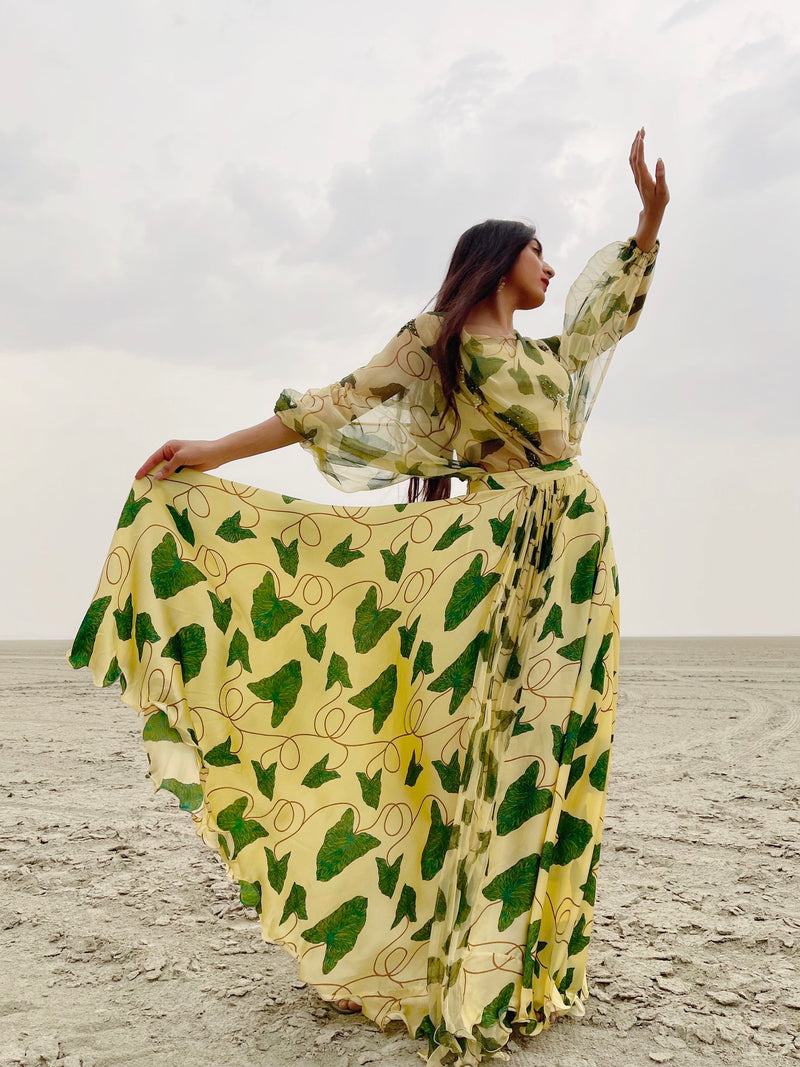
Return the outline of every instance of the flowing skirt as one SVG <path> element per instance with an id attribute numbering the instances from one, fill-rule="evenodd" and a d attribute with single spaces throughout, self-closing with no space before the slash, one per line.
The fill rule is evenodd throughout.
<path id="1" fill-rule="evenodd" d="M 125 504 L 98 588 L 69 655 L 73 667 L 90 666 L 97 684 L 121 683 L 124 701 L 144 715 L 143 735 L 154 787 L 171 791 L 239 886 L 242 903 L 258 911 L 264 939 L 280 944 L 299 960 L 299 974 L 326 999 L 355 998 L 380 1026 L 397 1019 L 428 1044 L 428 1062 L 472 1064 L 502 1051 L 515 1024 L 530 1036 L 547 1027 L 550 1012 L 582 1016 L 588 989 L 586 973 L 616 701 L 618 653 L 618 584 L 605 507 L 593 482 L 575 460 L 496 475 L 471 483 L 466 496 L 443 501 L 366 507 L 321 505 L 185 470 L 168 479 L 136 482 Z"/>

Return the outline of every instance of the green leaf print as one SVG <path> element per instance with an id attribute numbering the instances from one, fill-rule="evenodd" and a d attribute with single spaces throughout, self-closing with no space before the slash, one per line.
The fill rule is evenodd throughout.
<path id="1" fill-rule="evenodd" d="M 241 526 L 241 511 L 237 511 L 222 522 L 216 531 L 216 535 L 229 543 L 234 544 L 246 539 L 255 539 L 256 535 L 252 530 Z"/>
<path id="2" fill-rule="evenodd" d="M 291 857 L 291 853 L 287 853 L 281 860 L 277 859 L 273 851 L 268 846 L 264 846 L 265 853 L 268 867 L 268 880 L 271 886 L 276 893 L 282 893 L 288 870 L 289 861 Z M 308 916 L 302 916 L 304 919 Z"/>
<path id="3" fill-rule="evenodd" d="M 356 652 L 363 653 L 370 651 L 384 635 L 401 614 L 399 610 L 389 608 L 378 610 L 377 603 L 378 592 L 377 587 L 373 585 L 369 589 L 362 601 L 356 609 L 353 627 L 353 636 Z"/>
<path id="4" fill-rule="evenodd" d="M 572 603 L 582 603 L 590 599 L 593 593 L 597 571 L 597 567 L 601 548 L 600 542 L 596 541 L 592 546 L 578 561 L 571 582 L 571 597 Z"/>
<path id="5" fill-rule="evenodd" d="M 123 608 L 114 610 L 113 615 L 115 620 L 118 637 L 120 641 L 126 641 L 131 638 L 133 631 L 133 610 L 132 595 L 129 594 Z"/>
<path id="6" fill-rule="evenodd" d="M 139 659 L 141 659 L 145 642 L 153 644 L 160 640 L 160 636 L 155 629 L 152 623 L 149 613 L 144 612 L 136 615 L 134 631 L 135 635 L 135 642 Z M 166 647 L 163 654 L 162 655 L 166 653 Z"/>
<path id="7" fill-rule="evenodd" d="M 436 800 L 432 798 L 431 805 L 431 823 L 427 839 L 421 855 L 421 872 L 423 880 L 431 880 L 442 868 L 447 850 L 450 844 L 453 826 L 444 823 L 439 805 Z"/>
<path id="8" fill-rule="evenodd" d="M 469 525 L 461 527 L 462 517 L 460 514 L 441 536 L 433 547 L 433 551 L 439 551 L 444 550 L 450 547 L 462 536 L 473 530 L 473 526 Z"/>
<path id="9" fill-rule="evenodd" d="M 422 764 L 417 762 L 415 752 L 412 752 L 405 779 L 404 784 L 411 787 L 415 785 L 423 769 Z"/>
<path id="10" fill-rule="evenodd" d="M 234 633 L 230 643 L 227 662 L 227 666 L 232 666 L 235 662 L 239 662 L 244 670 L 251 673 L 251 668 L 249 656 L 249 643 L 247 638 L 238 627 Z"/>
<path id="11" fill-rule="evenodd" d="M 506 540 L 510 531 L 514 516 L 514 512 L 510 511 L 505 519 L 493 518 L 489 520 L 492 531 L 492 536 L 493 542 L 497 547 L 502 547 Z"/>
<path id="12" fill-rule="evenodd" d="M 378 883 L 380 891 L 383 895 L 391 899 L 394 894 L 398 880 L 403 856 L 401 855 L 395 860 L 393 864 L 389 865 L 386 860 L 380 857 L 375 857 L 378 871 Z"/>
<path id="13" fill-rule="evenodd" d="M 483 347 L 472 338 L 461 350 L 470 358 L 468 373 L 469 377 L 476 387 L 480 387 L 503 366 L 505 359 L 498 357 L 487 357 L 482 355 Z"/>
<path id="14" fill-rule="evenodd" d="M 596 719 L 597 715 L 597 705 L 593 704 L 587 716 L 581 721 L 576 740 L 576 748 L 586 744 L 593 739 L 597 731 L 598 727 Z"/>
<path id="15" fill-rule="evenodd" d="M 396 582 L 400 581 L 406 562 L 406 558 L 408 543 L 406 541 L 396 553 L 392 553 L 389 549 L 381 549 L 381 555 L 383 559 L 386 578 L 391 581 Z"/>
<path id="16" fill-rule="evenodd" d="M 308 919 L 306 904 L 306 891 L 304 887 L 298 883 L 294 883 L 291 888 L 284 906 L 280 921 L 281 925 L 292 915 L 296 915 L 298 919 L 304 920 Z"/>
<path id="17" fill-rule="evenodd" d="M 583 755 L 574 759 L 570 766 L 570 770 L 564 794 L 565 798 L 568 797 L 572 789 L 580 780 L 584 773 L 587 756 Z"/>
<path id="18" fill-rule="evenodd" d="M 553 756 L 561 764 L 571 763 L 576 746 L 581 720 L 580 714 L 572 711 L 568 718 L 566 732 L 562 731 L 560 727 L 554 724 L 550 726 L 553 736 Z"/>
<path id="19" fill-rule="evenodd" d="M 257 840 L 268 836 L 268 832 L 258 821 L 242 818 L 248 803 L 249 797 L 241 797 L 218 813 L 216 820 L 219 829 L 230 834 L 234 844 L 234 849 L 230 855 L 231 859 L 235 858 L 246 846 Z"/>
<path id="20" fill-rule="evenodd" d="M 411 653 L 416 636 L 418 626 L 420 619 L 418 615 L 411 627 L 401 626 L 397 628 L 400 636 L 400 655 L 406 659 L 410 658 Z"/>
<path id="21" fill-rule="evenodd" d="M 188 784 L 172 778 L 163 780 L 159 788 L 171 792 L 178 800 L 181 809 L 187 811 L 197 811 L 203 806 L 203 795 L 201 786 L 197 784 Z"/>
<path id="22" fill-rule="evenodd" d="M 563 646 L 557 650 L 559 655 L 570 661 L 578 662 L 582 659 L 585 642 L 585 636 L 581 636 L 568 644 Z"/>
<path id="23" fill-rule="evenodd" d="M 373 733 L 378 734 L 392 710 L 397 691 L 397 664 L 390 664 L 374 681 L 357 694 L 350 698 L 348 702 L 358 708 L 365 710 L 370 709 L 374 711 L 373 722 Z"/>
<path id="24" fill-rule="evenodd" d="M 575 498 L 566 513 L 568 518 L 574 520 L 587 513 L 593 512 L 594 508 L 590 505 L 586 504 L 586 488 Z"/>
<path id="25" fill-rule="evenodd" d="M 203 761 L 207 764 L 217 767 L 224 767 L 237 765 L 241 762 L 239 756 L 231 752 L 232 738 L 228 737 L 225 741 L 218 744 L 203 755 Z"/>
<path id="26" fill-rule="evenodd" d="M 405 918 L 411 923 L 417 922 L 416 907 L 416 891 L 410 886 L 405 884 L 401 892 L 394 919 L 391 925 L 392 930 Z"/>
<path id="27" fill-rule="evenodd" d="M 167 714 L 163 710 L 154 712 L 147 717 L 142 733 L 143 740 L 146 742 L 165 741 L 182 744 L 183 739 L 180 733 L 170 725 Z"/>
<path id="28" fill-rule="evenodd" d="M 240 888 L 240 902 L 245 907 L 254 908 L 259 912 L 261 909 L 261 887 L 259 882 L 253 883 L 245 881 L 239 882 Z"/>
<path id="29" fill-rule="evenodd" d="M 590 943 L 590 937 L 584 936 L 583 932 L 586 924 L 586 916 L 582 914 L 573 929 L 570 938 L 568 948 L 568 956 L 575 956 L 582 952 Z"/>
<path id="30" fill-rule="evenodd" d="M 251 764 L 256 777 L 257 787 L 260 793 L 270 800 L 273 799 L 277 763 L 273 762 L 270 766 L 265 769 L 262 767 L 261 763 L 255 760 L 251 760 Z"/>
<path id="31" fill-rule="evenodd" d="M 209 590 L 208 595 L 211 603 L 213 620 L 216 626 L 222 634 L 226 633 L 232 618 L 232 599 L 229 597 L 223 602 L 213 591 Z"/>
<path id="32" fill-rule="evenodd" d="M 172 534 L 166 533 L 160 543 L 152 552 L 150 577 L 155 596 L 159 599 L 168 599 L 185 589 L 206 580 L 205 575 L 191 563 L 180 559 L 178 553 L 176 541 Z"/>
<path id="33" fill-rule="evenodd" d="M 563 997 L 572 983 L 574 974 L 574 969 L 573 967 L 567 969 L 562 979 L 558 982 L 557 986 Z"/>
<path id="34" fill-rule="evenodd" d="M 539 867 L 539 855 L 533 854 L 521 859 L 493 879 L 483 890 L 483 895 L 489 900 L 502 900 L 502 906 L 498 922 L 498 930 L 503 933 L 514 920 L 530 910 L 533 902 Z"/>
<path id="35" fill-rule="evenodd" d="M 556 638 L 563 639 L 562 620 L 562 607 L 558 604 L 553 604 L 547 616 L 541 633 L 538 640 L 543 640 L 548 634 L 552 633 Z"/>
<path id="36" fill-rule="evenodd" d="M 103 687 L 108 687 L 121 676 L 121 670 L 116 655 L 110 663 L 102 683 Z"/>
<path id="37" fill-rule="evenodd" d="M 206 638 L 204 628 L 195 622 L 179 629 L 176 633 L 166 644 L 162 652 L 162 657 L 174 659 L 180 663 L 184 683 L 188 682 L 199 674 L 207 652 Z"/>
<path id="38" fill-rule="evenodd" d="M 454 751 L 447 765 L 440 759 L 433 760 L 433 766 L 438 775 L 444 790 L 449 793 L 458 793 L 461 779 L 461 770 L 458 759 L 458 752 Z"/>
<path id="39" fill-rule="evenodd" d="M 352 684 L 349 676 L 348 665 L 345 659 L 334 651 L 329 664 L 327 674 L 326 690 L 330 689 L 337 681 L 345 688 L 351 688 Z"/>
<path id="40" fill-rule="evenodd" d="M 69 659 L 71 666 L 77 669 L 88 665 L 90 661 L 97 635 L 107 609 L 111 601 L 111 595 L 97 599 L 92 603 L 82 621 L 70 652 Z"/>
<path id="41" fill-rule="evenodd" d="M 500 579 L 500 573 L 492 572 L 486 575 L 482 575 L 482 554 L 476 554 L 466 571 L 455 583 L 451 596 L 445 609 L 444 628 L 447 632 L 458 627 L 491 591 Z"/>
<path id="42" fill-rule="evenodd" d="M 481 1028 L 490 1028 L 504 1018 L 509 1008 L 514 988 L 514 983 L 510 981 L 484 1009 L 480 1024 Z"/>
<path id="43" fill-rule="evenodd" d="M 184 508 L 182 512 L 178 512 L 176 508 L 167 503 L 167 509 L 172 517 L 178 532 L 193 548 L 195 544 L 195 534 L 188 516 L 188 508 Z"/>
<path id="44" fill-rule="evenodd" d="M 292 577 L 296 577 L 299 560 L 298 539 L 296 538 L 286 547 L 278 537 L 272 537 L 272 541 L 278 555 L 280 565 L 284 571 Z"/>
<path id="45" fill-rule="evenodd" d="M 529 723 L 520 721 L 522 716 L 526 712 L 526 707 L 519 707 L 514 716 L 514 724 L 511 735 L 513 737 L 533 730 L 535 728 Z"/>
<path id="46" fill-rule="evenodd" d="M 590 773 L 589 778 L 590 784 L 595 788 L 602 791 L 605 788 L 609 764 L 610 750 L 606 750 L 598 758 Z"/>
<path id="47" fill-rule="evenodd" d="M 269 570 L 254 591 L 251 618 L 256 638 L 262 641 L 270 640 L 286 625 L 302 613 L 302 609 L 288 599 L 280 599 L 277 595 L 274 576 Z"/>
<path id="48" fill-rule="evenodd" d="M 381 793 L 381 780 L 382 770 L 380 769 L 371 777 L 364 772 L 357 772 L 357 777 L 361 790 L 363 800 L 365 804 L 377 810 L 379 806 Z"/>
<path id="49" fill-rule="evenodd" d="M 545 361 L 542 354 L 528 338 L 520 338 L 525 354 L 536 363 L 543 366 Z M 557 348 L 553 350 L 557 352 Z"/>
<path id="50" fill-rule="evenodd" d="M 303 779 L 301 784 L 310 788 L 315 789 L 320 787 L 330 781 L 342 777 L 338 771 L 328 769 L 327 764 L 330 754 L 326 753 L 322 758 L 310 768 Z"/>
<path id="51" fill-rule="evenodd" d="M 316 859 L 316 876 L 319 881 L 330 881 L 353 862 L 381 844 L 380 840 L 369 833 L 354 833 L 355 811 L 351 808 L 347 808 L 341 817 L 326 833 Z"/>
<path id="52" fill-rule="evenodd" d="M 531 818 L 548 810 L 552 803 L 552 791 L 546 788 L 536 788 L 541 768 L 540 760 L 534 759 L 520 776 L 508 788 L 497 812 L 497 836 L 504 836 L 516 830 Z"/>
<path id="53" fill-rule="evenodd" d="M 426 942 L 430 940 L 433 922 L 433 917 L 431 917 L 421 928 L 411 935 L 410 940 L 418 942 Z"/>
<path id="54" fill-rule="evenodd" d="M 312 627 L 305 624 L 300 624 L 305 638 L 308 655 L 313 659 L 320 662 L 325 651 L 327 624 L 323 624 L 319 631 L 314 631 Z"/>
<path id="55" fill-rule="evenodd" d="M 419 646 L 414 662 L 412 674 L 412 684 L 418 673 L 429 674 L 433 672 L 432 655 L 432 643 L 428 641 L 422 641 Z"/>
<path id="56" fill-rule="evenodd" d="M 524 395 L 530 395 L 534 392 L 533 384 L 530 377 L 524 368 L 520 366 L 516 366 L 509 369 L 509 375 L 515 382 L 520 393 Z"/>
<path id="57" fill-rule="evenodd" d="M 591 670 L 591 688 L 596 691 L 602 693 L 605 680 L 605 667 L 603 661 L 612 641 L 612 634 L 610 633 L 604 636 Z"/>
<path id="58" fill-rule="evenodd" d="M 560 388 L 555 384 L 549 376 L 541 374 L 536 377 L 543 394 L 556 406 L 564 394 Z"/>
<path id="59" fill-rule="evenodd" d="M 594 845 L 589 874 L 585 883 L 579 887 L 587 904 L 594 905 L 596 892 L 596 868 L 599 861 L 601 850 L 601 843 Z"/>
<path id="60" fill-rule="evenodd" d="M 482 631 L 474 638 L 460 655 L 437 678 L 428 685 L 428 689 L 433 692 L 445 692 L 449 689 L 453 690 L 450 702 L 449 713 L 454 714 L 461 704 L 472 686 L 479 654 L 486 641 L 488 635 Z"/>
<path id="61" fill-rule="evenodd" d="M 133 489 L 131 489 L 124 506 L 119 520 L 117 528 L 122 529 L 129 527 L 135 519 L 139 511 L 147 504 L 151 502 L 149 498 L 145 497 L 135 500 Z"/>
<path id="62" fill-rule="evenodd" d="M 272 675 L 255 682 L 249 683 L 247 687 L 261 700 L 274 702 L 271 723 L 273 729 L 278 727 L 295 705 L 299 693 L 302 685 L 302 677 L 300 661 L 292 659 Z"/>
<path id="63" fill-rule="evenodd" d="M 343 540 L 332 549 L 326 558 L 326 562 L 338 568 L 342 568 L 365 555 L 361 550 L 354 550 L 350 548 L 352 537 L 352 533 L 346 536 Z"/>
<path id="64" fill-rule="evenodd" d="M 324 943 L 326 947 L 322 968 L 323 974 L 328 974 L 342 958 L 352 950 L 366 922 L 368 899 L 363 896 L 357 896 L 346 902 L 314 926 L 302 932 L 302 937 L 310 943 Z"/>
<path id="65" fill-rule="evenodd" d="M 552 854 L 552 865 L 564 865 L 571 862 L 583 853 L 592 838 L 592 826 L 586 821 L 575 817 L 562 810 L 558 824 L 556 838 Z"/>

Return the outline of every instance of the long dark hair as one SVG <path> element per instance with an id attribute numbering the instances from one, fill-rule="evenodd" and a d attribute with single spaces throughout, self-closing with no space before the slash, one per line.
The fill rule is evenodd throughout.
<path id="1" fill-rule="evenodd" d="M 455 247 L 446 275 L 436 298 L 434 309 L 441 317 L 441 330 L 431 349 L 431 355 L 438 368 L 445 400 L 445 407 L 454 410 L 458 426 L 459 418 L 455 403 L 455 394 L 461 371 L 461 332 L 473 307 L 496 291 L 502 277 L 509 272 L 520 253 L 535 236 L 535 229 L 524 222 L 490 219 L 472 227 L 462 234 Z M 451 496 L 451 477 L 440 477 L 424 479 L 413 477 L 409 480 L 408 501 L 445 499 Z"/>

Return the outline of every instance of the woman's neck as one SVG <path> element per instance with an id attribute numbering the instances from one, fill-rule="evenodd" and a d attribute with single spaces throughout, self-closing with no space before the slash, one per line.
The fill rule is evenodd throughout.
<path id="1" fill-rule="evenodd" d="M 469 312 L 464 328 L 470 333 L 489 336 L 510 337 L 515 335 L 513 322 L 514 304 L 502 291 L 475 304 Z"/>

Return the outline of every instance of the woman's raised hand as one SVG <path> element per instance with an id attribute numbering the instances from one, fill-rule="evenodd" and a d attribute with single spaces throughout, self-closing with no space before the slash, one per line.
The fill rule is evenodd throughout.
<path id="1" fill-rule="evenodd" d="M 137 479 L 151 473 L 155 467 L 162 463 L 165 464 L 153 474 L 153 478 L 160 479 L 168 477 L 180 467 L 186 467 L 201 471 L 206 471 L 220 465 L 224 460 L 220 454 L 219 441 L 192 441 L 170 440 L 149 457 L 136 473 Z"/>
<path id="2" fill-rule="evenodd" d="M 655 178 L 648 169 L 644 157 L 644 143 L 645 131 L 642 127 L 637 133 L 632 144 L 629 159 L 635 182 L 643 205 L 635 238 L 638 246 L 644 251 L 649 251 L 655 243 L 660 225 L 670 196 L 665 177 L 665 169 L 663 161 L 659 158 L 656 163 Z"/>

